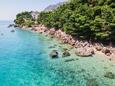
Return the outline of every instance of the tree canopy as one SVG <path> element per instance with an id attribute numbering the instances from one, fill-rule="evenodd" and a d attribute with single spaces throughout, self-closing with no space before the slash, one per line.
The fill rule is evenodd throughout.
<path id="1" fill-rule="evenodd" d="M 31 27 L 32 24 L 34 24 L 33 18 L 30 12 L 24 12 L 20 13 L 16 15 L 16 19 L 13 21 L 18 25 Z"/>
<path id="2" fill-rule="evenodd" d="M 75 36 L 82 39 L 91 40 L 109 41 L 111 41 L 109 40 L 115 41 L 115 0 L 70 0 L 69 2 L 64 4 L 57 9 L 51 12 L 42 12 L 38 18 L 38 23 L 40 23 L 46 25 L 48 27 L 53 27 L 57 29 L 61 29 L 67 33 L 71 35 Z"/>
<path id="3" fill-rule="evenodd" d="M 37 20 L 38 24 L 42 24 L 46 26 L 51 28 L 60 29 L 68 34 L 69 34 L 78 38 L 86 40 L 99 41 L 105 42 L 104 41 L 108 42 L 110 41 L 115 42 L 115 0 L 70 0 L 66 3 L 65 3 L 59 7 L 55 10 L 48 12 L 41 12 L 38 17 Z M 24 19 L 28 19 L 32 20 L 30 13 L 26 12 L 19 14 L 16 17 L 16 21 L 14 21 L 18 24 L 25 24 L 25 23 Z"/>

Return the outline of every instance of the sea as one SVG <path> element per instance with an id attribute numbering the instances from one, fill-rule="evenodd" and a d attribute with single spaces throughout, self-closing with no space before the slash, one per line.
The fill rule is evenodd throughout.
<path id="1" fill-rule="evenodd" d="M 0 86 L 115 86 L 115 79 L 113 78 L 105 77 L 105 74 L 107 74 L 107 72 L 111 72 L 114 74 L 112 75 L 114 78 L 115 70 L 115 61 L 111 61 L 106 58 L 105 57 L 100 55 L 96 55 L 91 57 L 79 57 L 74 54 L 74 49 L 70 46 L 66 44 L 60 43 L 62 42 L 57 39 L 53 38 L 49 36 L 27 30 L 22 30 L 19 28 L 12 28 L 14 27 L 8 28 L 9 23 L 10 24 L 14 22 L 12 21 L 0 21 Z M 57 50 L 59 54 L 59 58 L 52 59 L 49 55 L 52 50 Z M 68 57 L 62 57 L 63 51 L 66 47 L 72 55 Z M 10 31 L 14 29 L 14 32 Z"/>

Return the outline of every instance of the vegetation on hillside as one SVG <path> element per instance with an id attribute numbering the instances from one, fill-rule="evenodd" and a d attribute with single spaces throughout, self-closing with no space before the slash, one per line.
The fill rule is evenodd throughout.
<path id="1" fill-rule="evenodd" d="M 61 29 L 61 30 L 66 32 L 66 33 L 78 38 L 86 40 L 96 41 L 109 42 L 114 42 L 115 40 L 115 0 L 71 0 L 57 8 L 56 10 L 48 12 L 41 12 L 37 20 L 38 24 L 44 24 L 45 26 L 57 29 Z M 20 14 L 18 14 L 16 19 L 16 23 L 19 24 L 25 24 L 25 21 L 24 23 L 23 18 L 28 18 L 28 16 L 21 16 L 21 18 L 20 19 Z M 29 18 L 31 19 L 30 15 Z"/>
<path id="2" fill-rule="evenodd" d="M 31 27 L 34 23 L 34 20 L 30 12 L 23 12 L 21 13 L 20 13 L 16 15 L 16 19 L 13 21 L 18 25 Z"/>

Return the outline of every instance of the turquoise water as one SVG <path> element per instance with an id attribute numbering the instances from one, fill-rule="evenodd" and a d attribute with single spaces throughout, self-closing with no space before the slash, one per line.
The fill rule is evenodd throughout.
<path id="1" fill-rule="evenodd" d="M 71 54 L 72 53 L 71 57 L 63 58 L 61 57 L 62 51 L 64 47 L 70 48 L 69 46 L 60 44 L 60 42 L 40 34 L 28 31 L 21 30 L 17 29 L 15 29 L 15 32 L 10 32 L 10 31 L 15 28 L 8 28 L 6 27 L 12 22 L 10 22 L 4 21 L 0 22 L 0 86 L 87 86 L 88 79 L 89 80 L 93 78 L 98 85 L 99 86 L 115 86 L 115 79 L 104 78 L 104 74 L 107 72 L 111 72 L 115 73 L 115 62 L 112 62 L 101 56 L 95 55 L 97 56 L 86 58 L 81 58 L 74 55 L 73 50 L 70 50 Z M 51 59 L 49 56 L 49 51 L 54 50 L 47 47 L 52 46 L 54 46 L 52 45 L 56 45 L 55 49 L 59 50 L 60 56 L 58 59 Z M 67 60 L 73 60 L 71 61 L 67 62 L 69 61 Z"/>

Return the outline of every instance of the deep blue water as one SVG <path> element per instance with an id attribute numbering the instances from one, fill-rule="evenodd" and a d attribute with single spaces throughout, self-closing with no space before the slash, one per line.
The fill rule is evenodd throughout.
<path id="1" fill-rule="evenodd" d="M 107 79 L 103 77 L 103 75 L 105 72 L 110 70 L 114 72 L 115 66 L 115 65 L 107 60 L 103 59 L 100 59 L 96 57 L 86 58 L 82 59 L 76 56 L 72 56 L 67 58 L 51 59 L 48 54 L 52 50 L 47 48 L 49 47 L 49 46 L 57 43 L 54 41 L 40 34 L 28 31 L 27 31 L 16 29 L 15 28 L 15 32 L 11 32 L 12 29 L 14 29 L 14 28 L 7 28 L 7 27 L 11 22 L 6 21 L 2 21 L 1 23 L 0 21 L 0 86 L 87 86 L 87 80 L 90 79 L 95 79 L 99 85 L 100 86 L 115 86 L 115 81 L 113 80 Z M 69 59 L 72 58 L 76 59 L 75 61 L 67 62 L 64 61 Z M 55 48 L 61 51 L 60 47 L 61 45 L 58 46 L 58 43 L 57 46 L 59 48 Z M 75 58 L 79 58 L 79 60 L 77 59 Z M 103 68 L 106 67 L 106 69 Z"/>

